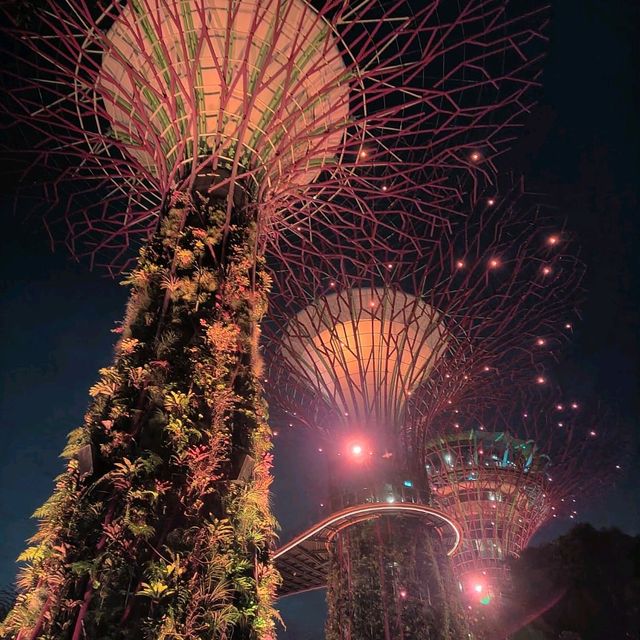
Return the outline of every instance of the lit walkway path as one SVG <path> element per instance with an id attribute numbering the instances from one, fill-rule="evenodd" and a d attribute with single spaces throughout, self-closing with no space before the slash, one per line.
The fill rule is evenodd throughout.
<path id="1" fill-rule="evenodd" d="M 326 586 L 331 546 L 336 533 L 357 523 L 389 515 L 397 515 L 417 517 L 424 519 L 425 525 L 436 528 L 439 532 L 448 548 L 448 555 L 451 556 L 458 549 L 461 534 L 459 525 L 439 510 L 424 505 L 412 503 L 367 503 L 359 505 L 352 506 L 335 513 L 313 526 L 277 550 L 273 556 L 277 568 L 283 576 L 283 583 L 278 593 L 281 597 Z"/>

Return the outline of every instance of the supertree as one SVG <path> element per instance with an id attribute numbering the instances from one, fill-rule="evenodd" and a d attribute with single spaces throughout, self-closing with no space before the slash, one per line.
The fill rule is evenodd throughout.
<path id="1" fill-rule="evenodd" d="M 513 598 L 509 562 L 520 555 L 538 529 L 553 519 L 560 517 L 577 518 L 577 501 L 583 501 L 594 491 L 602 488 L 620 471 L 624 452 L 620 450 L 621 436 L 612 417 L 600 407 L 587 407 L 573 399 L 564 402 L 557 390 L 534 394 L 521 392 L 511 386 L 511 401 L 477 410 L 473 405 L 460 410 L 457 414 L 445 413 L 431 423 L 433 437 L 425 448 L 424 459 L 434 504 L 455 518 L 461 527 L 463 541 L 452 558 L 453 568 L 463 594 L 475 637 L 482 639 L 506 637 L 518 614 Z"/>
<path id="2" fill-rule="evenodd" d="M 457 175 L 469 172 L 475 181 L 491 174 L 494 157 L 506 147 L 520 114 L 529 108 L 528 89 L 535 84 L 544 14 L 509 15 L 502 1 L 476 0 L 453 5 L 430 1 L 411 11 L 407 3 L 324 1 L 314 8 L 302 0 L 133 0 L 129 2 L 44 1 L 16 8 L 8 34 L 12 37 L 4 94 L 10 144 L 26 152 L 34 169 L 24 191 L 43 200 L 52 237 L 59 237 L 59 225 L 71 251 L 117 272 L 129 264 L 132 294 L 113 365 L 102 370 L 84 424 L 72 433 L 64 455 L 70 460 L 51 500 L 36 514 L 43 520 L 33 545 L 20 557 L 29 563 L 19 579 L 23 592 L 4 627 L 21 638 L 82 637 L 257 636 L 271 629 L 270 601 L 276 581 L 267 559 L 273 524 L 268 505 L 269 435 L 259 378 L 258 331 L 269 283 L 262 256 L 267 252 L 288 258 L 292 273 L 302 260 L 290 247 L 304 238 L 333 237 L 362 226 L 385 227 L 387 218 L 371 206 L 371 194 L 393 194 L 415 204 L 403 214 L 424 229 L 441 223 L 461 196 Z M 146 241 L 136 261 L 128 251 L 137 239 Z M 392 220 L 402 238 L 403 222 Z"/>
<path id="3" fill-rule="evenodd" d="M 277 551 L 276 560 L 284 579 L 282 594 L 328 585 L 328 639 L 460 637 L 464 630 L 455 604 L 458 588 L 448 574 L 445 551 L 454 553 L 458 536 L 454 514 L 432 504 L 423 459 L 431 434 L 431 422 L 444 412 L 469 403 L 478 409 L 501 398 L 500 386 L 507 382 L 517 388 L 545 384 L 545 365 L 569 333 L 565 326 L 572 316 L 583 268 L 570 246 L 566 232 L 559 231 L 515 181 L 499 181 L 500 189 L 479 195 L 474 211 L 421 252 L 406 244 L 404 251 L 369 253 L 360 251 L 361 242 L 318 246 L 305 242 L 298 247 L 306 256 L 304 271 L 293 280 L 285 269 L 275 269 L 270 321 L 264 326 L 268 346 L 270 402 L 292 426 L 304 425 L 321 431 L 324 439 L 318 453 L 328 459 L 331 493 L 328 517 Z M 394 212 L 394 202 L 390 200 L 386 211 Z M 543 335 L 547 349 L 539 348 Z"/>

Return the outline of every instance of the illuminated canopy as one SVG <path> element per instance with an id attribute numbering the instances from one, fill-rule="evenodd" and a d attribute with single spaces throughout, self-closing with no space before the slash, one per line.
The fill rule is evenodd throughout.
<path id="1" fill-rule="evenodd" d="M 377 288 L 360 288 L 346 290 L 323 297 L 301 311 L 289 323 L 282 339 L 281 356 L 296 377 L 339 413 L 343 422 L 369 424 L 387 428 L 402 425 L 408 395 L 423 382 L 435 365 L 445 346 L 444 332 L 439 313 L 416 297 L 397 290 Z"/>
<path id="2" fill-rule="evenodd" d="M 548 496 L 550 460 L 533 442 L 517 439 L 504 432 L 484 432 L 473 430 L 433 439 L 428 445 L 425 458 L 433 502 L 459 521 L 464 533 L 460 550 L 452 559 L 455 571 L 466 587 L 467 576 L 485 575 L 503 585 L 508 572 L 504 562 L 509 557 L 517 557 L 535 532 L 551 513 L 551 500 Z"/>
<path id="3" fill-rule="evenodd" d="M 221 160 L 236 161 L 247 170 L 255 170 L 257 177 L 273 178 L 286 172 L 295 174 L 288 179 L 300 182 L 312 181 L 327 157 L 333 155 L 342 137 L 349 111 L 347 74 L 330 25 L 302 0 L 130 0 L 110 29 L 96 88 L 103 98 L 115 136 L 125 143 L 130 153 L 153 173 L 166 171 L 182 162 L 190 165 L 193 159 L 214 152 Z"/>

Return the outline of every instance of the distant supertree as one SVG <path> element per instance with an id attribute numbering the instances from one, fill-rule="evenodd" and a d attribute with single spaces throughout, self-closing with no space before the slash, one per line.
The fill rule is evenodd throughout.
<path id="1" fill-rule="evenodd" d="M 272 407 L 284 410 L 287 423 L 319 429 L 325 438 L 318 453 L 328 458 L 331 490 L 330 516 L 278 551 L 277 562 L 284 576 L 283 593 L 329 585 L 328 638 L 420 638 L 457 637 L 461 632 L 455 605 L 457 587 L 448 579 L 440 533 L 455 537 L 455 515 L 445 510 L 434 511 L 423 463 L 425 447 L 432 436 L 430 423 L 445 411 L 471 403 L 478 409 L 502 397 L 499 385 L 508 383 L 516 389 L 546 384 L 545 366 L 567 335 L 583 269 L 566 238 L 515 184 L 504 181 L 500 190 L 481 195 L 474 210 L 449 233 L 441 235 L 424 254 L 379 252 L 372 263 L 367 253 L 359 254 L 358 244 L 323 246 L 318 259 L 312 256 L 319 247 L 303 242 L 297 249 L 308 253 L 305 270 L 294 279 L 275 268 L 270 320 L 265 326 L 269 359 L 268 388 Z M 422 517 L 410 522 L 404 515 Z"/>
<path id="2" fill-rule="evenodd" d="M 470 175 L 475 184 L 492 175 L 494 157 L 506 147 L 520 114 L 529 108 L 528 90 L 535 84 L 544 16 L 539 11 L 510 16 L 503 1 L 424 2 L 412 12 L 407 2 L 325 0 L 314 8 L 302 0 L 116 0 L 103 2 L 43 0 L 14 6 L 2 84 L 9 145 L 24 153 L 32 168 L 22 192 L 43 202 L 53 238 L 63 236 L 72 252 L 117 272 L 129 264 L 132 294 L 113 366 L 103 369 L 83 425 L 72 433 L 65 456 L 70 460 L 51 500 L 36 514 L 43 520 L 34 544 L 20 557 L 29 563 L 19 579 L 23 592 L 4 627 L 20 638 L 59 637 L 255 637 L 272 628 L 271 596 L 277 579 L 267 563 L 273 523 L 268 504 L 270 445 L 259 379 L 258 326 L 265 309 L 269 280 L 262 256 L 268 251 L 294 275 L 305 259 L 294 247 L 301 242 L 333 242 L 356 230 L 397 230 L 391 239 L 407 245 L 447 220 L 454 204 L 467 196 L 459 187 L 460 175 Z M 408 204 L 402 214 L 387 215 L 374 199 L 389 195 Z M 129 250 L 136 239 L 147 242 L 135 262 Z"/>
<path id="3" fill-rule="evenodd" d="M 621 434 L 614 434 L 615 425 L 602 409 L 584 406 L 575 400 L 562 401 L 558 393 L 521 394 L 513 387 L 510 402 L 482 410 L 469 406 L 456 414 L 449 412 L 431 423 L 432 438 L 426 447 L 424 458 L 434 504 L 457 520 L 463 532 L 463 541 L 452 558 L 453 568 L 462 591 L 476 637 L 488 640 L 507 636 L 513 608 L 509 561 L 518 557 L 540 527 L 557 517 L 577 518 L 577 502 L 583 501 L 595 490 L 603 488 L 622 468 Z"/>

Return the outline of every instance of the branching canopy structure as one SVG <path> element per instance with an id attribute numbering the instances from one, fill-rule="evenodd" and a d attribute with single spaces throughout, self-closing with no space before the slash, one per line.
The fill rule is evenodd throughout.
<path id="1" fill-rule="evenodd" d="M 424 459 L 431 489 L 433 503 L 456 519 L 464 531 L 462 544 L 452 559 L 454 570 L 469 606 L 474 609 L 484 633 L 488 632 L 487 624 L 499 625 L 510 597 L 509 559 L 518 557 L 538 529 L 555 517 L 577 518 L 577 503 L 604 486 L 621 470 L 621 453 L 613 441 L 619 437 L 609 415 L 573 400 L 561 401 L 557 393 L 520 394 L 513 388 L 512 402 L 478 411 L 472 407 L 456 414 L 446 412 L 431 426 L 432 437 L 425 450 Z M 495 629 L 486 637 L 495 637 Z"/>
<path id="2" fill-rule="evenodd" d="M 325 439 L 320 450 L 329 459 L 332 510 L 367 502 L 428 502 L 429 479 L 424 472 L 424 450 L 434 433 L 430 424 L 446 411 L 473 404 L 477 410 L 501 398 L 500 384 L 525 387 L 546 383 L 544 368 L 568 333 L 583 270 L 567 239 L 522 192 L 520 184 L 504 180 L 502 188 L 480 195 L 474 208 L 452 230 L 433 239 L 427 251 L 409 244 L 393 252 L 378 246 L 373 261 L 355 240 L 331 245 L 301 244 L 306 268 L 293 280 L 286 268 L 272 270 L 275 276 L 270 321 L 264 325 L 269 363 L 268 386 L 272 406 L 285 410 L 288 423 L 320 429 Z M 414 638 L 428 637 L 436 628 L 445 629 L 442 638 L 464 633 L 455 604 L 457 589 L 448 579 L 442 552 L 425 527 L 397 519 L 374 525 L 361 525 L 338 535 L 328 583 L 329 615 L 327 637 L 340 638 L 344 627 L 355 637 L 368 637 L 363 602 L 376 602 L 373 628 L 389 630 L 388 637 L 410 627 Z M 401 203 L 389 201 L 386 211 L 391 215 Z M 395 567 L 388 575 L 380 567 Z"/>
<path id="3" fill-rule="evenodd" d="M 239 201 L 258 206 L 262 237 L 276 253 L 279 242 L 297 242 L 311 217 L 316 220 L 315 233 L 332 233 L 384 215 L 354 201 L 380 192 L 415 203 L 411 213 L 427 226 L 445 223 L 453 204 L 464 197 L 458 179 L 469 173 L 475 182 L 492 174 L 493 159 L 507 147 L 522 114 L 530 108 L 546 18 L 543 11 L 511 12 L 502 0 L 471 0 L 461 3 L 422 3 L 326 0 L 313 7 L 304 0 L 134 0 L 123 8 L 121 2 L 102 2 L 95 6 L 83 0 L 50 1 L 26 27 L 12 25 L 11 36 L 18 36 L 17 69 L 5 73 L 7 125 L 12 128 L 37 134 L 12 143 L 27 153 L 46 185 L 44 201 L 51 212 L 47 219 L 56 238 L 63 234 L 73 253 L 117 269 L 128 263 L 130 242 L 152 234 L 169 192 L 204 185 L 227 197 L 229 209 Z"/>
<path id="4" fill-rule="evenodd" d="M 321 429 L 332 437 L 355 429 L 382 439 L 374 446 L 419 460 L 429 433 L 431 418 L 466 401 L 481 406 L 495 401 L 499 389 L 504 390 L 506 380 L 517 387 L 543 385 L 547 382 L 546 368 L 570 333 L 575 318 L 583 267 L 566 235 L 535 202 L 535 198 L 522 192 L 522 184 L 506 179 L 478 197 L 473 211 L 421 251 L 408 244 L 395 252 L 379 249 L 371 261 L 368 252 L 360 252 L 355 238 L 344 245 L 301 243 L 296 249 L 304 254 L 305 269 L 296 279 L 290 278 L 286 267 L 273 269 L 275 279 L 271 318 L 265 329 L 270 364 L 269 381 L 275 404 L 288 410 L 290 421 Z M 388 202 L 387 214 L 394 214 L 393 202 Z"/>

